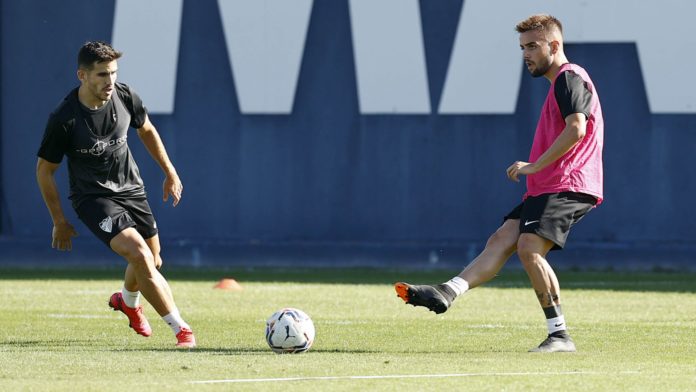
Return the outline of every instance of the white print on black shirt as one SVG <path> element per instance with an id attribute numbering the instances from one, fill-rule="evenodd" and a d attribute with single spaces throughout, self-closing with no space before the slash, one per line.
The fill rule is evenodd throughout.
<path id="1" fill-rule="evenodd" d="M 120 145 L 125 143 L 127 139 L 127 136 L 123 136 L 115 139 L 112 139 L 107 142 L 100 140 L 97 141 L 91 148 L 87 149 L 83 148 L 84 149 L 76 149 L 76 152 L 85 154 L 89 153 L 95 156 L 99 156 L 103 154 L 108 146 Z"/>

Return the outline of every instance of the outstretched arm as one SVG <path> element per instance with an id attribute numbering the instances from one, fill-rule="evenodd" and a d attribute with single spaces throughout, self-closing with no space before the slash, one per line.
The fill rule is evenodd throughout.
<path id="1" fill-rule="evenodd" d="M 71 237 L 77 236 L 77 233 L 72 225 L 66 219 L 63 212 L 57 187 L 55 182 L 54 175 L 60 164 L 50 162 L 42 158 L 38 158 L 36 173 L 38 185 L 42 194 L 45 203 L 53 220 L 52 241 L 52 248 L 56 248 L 59 250 L 71 250 L 72 246 Z"/>
<path id="2" fill-rule="evenodd" d="M 137 131 L 140 138 L 150 154 L 159 165 L 165 174 L 165 179 L 163 185 L 163 201 L 167 201 L 170 195 L 173 197 L 173 206 L 177 206 L 181 198 L 183 186 L 175 169 L 168 156 L 163 143 L 154 125 L 150 121 L 147 116 L 142 126 Z"/>
<path id="3" fill-rule="evenodd" d="M 518 175 L 526 175 L 533 174 L 543 169 L 560 158 L 573 148 L 585 135 L 587 119 L 583 113 L 574 113 L 569 115 L 565 118 L 566 126 L 550 147 L 540 156 L 536 162 L 531 163 L 520 161 L 514 162 L 507 170 L 507 177 L 514 181 L 519 181 Z"/>

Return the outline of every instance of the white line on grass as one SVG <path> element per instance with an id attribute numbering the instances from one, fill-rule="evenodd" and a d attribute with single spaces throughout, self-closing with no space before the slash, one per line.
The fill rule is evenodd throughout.
<path id="1" fill-rule="evenodd" d="M 290 381 L 316 381 L 339 380 L 385 379 L 403 379 L 428 378 L 476 377 L 497 376 L 530 376 L 543 375 L 548 376 L 571 375 L 605 375 L 634 374 L 638 374 L 638 371 L 606 372 L 582 371 L 569 371 L 567 372 L 502 372 L 480 373 L 433 374 L 409 375 L 387 375 L 343 376 L 294 377 L 278 378 L 235 379 L 219 380 L 209 380 L 191 381 L 192 384 L 236 383 L 254 383 L 267 382 Z"/>
<path id="2" fill-rule="evenodd" d="M 101 315 L 79 314 L 47 314 L 46 316 L 50 318 L 71 319 L 71 318 L 84 319 L 101 319 L 112 318 L 112 316 L 108 315 Z"/>

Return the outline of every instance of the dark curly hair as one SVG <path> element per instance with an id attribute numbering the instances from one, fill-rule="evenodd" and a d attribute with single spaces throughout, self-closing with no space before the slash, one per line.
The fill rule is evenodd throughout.
<path id="1" fill-rule="evenodd" d="M 122 53 L 117 51 L 110 45 L 102 41 L 88 41 L 80 49 L 78 55 L 78 68 L 82 68 L 91 69 L 95 63 L 108 62 L 115 60 L 121 57 Z"/>

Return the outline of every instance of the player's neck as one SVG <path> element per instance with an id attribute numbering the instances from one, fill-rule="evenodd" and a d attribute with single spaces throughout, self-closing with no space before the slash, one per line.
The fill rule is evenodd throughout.
<path id="1" fill-rule="evenodd" d="M 553 82 L 560 70 L 563 65 L 569 63 L 569 62 L 565 55 L 560 55 L 555 58 L 552 64 L 548 70 L 544 75 L 544 76 L 549 82 Z"/>
<path id="2" fill-rule="evenodd" d="M 78 90 L 78 98 L 81 104 L 88 108 L 93 110 L 98 109 L 104 106 L 108 101 L 99 99 L 89 92 L 84 86 L 80 86 Z"/>

